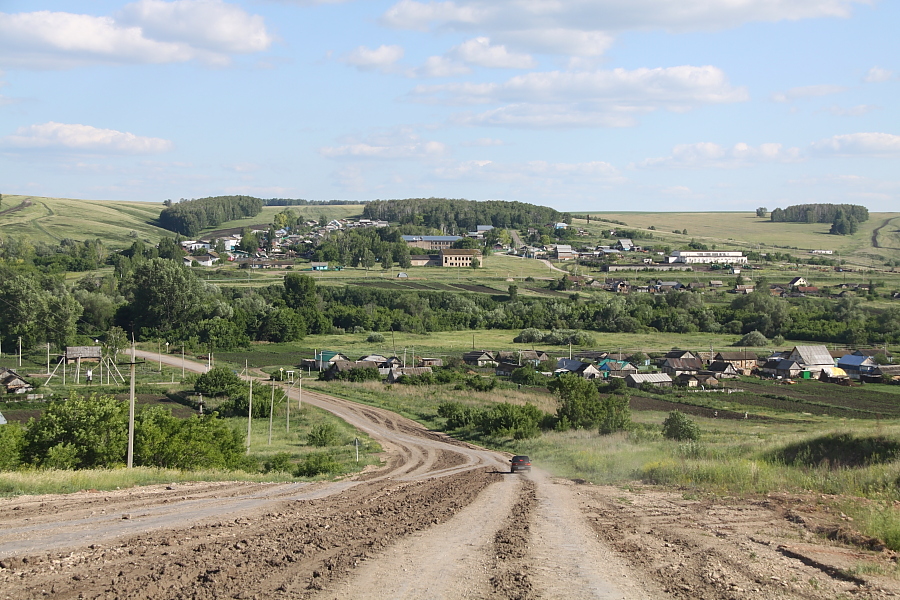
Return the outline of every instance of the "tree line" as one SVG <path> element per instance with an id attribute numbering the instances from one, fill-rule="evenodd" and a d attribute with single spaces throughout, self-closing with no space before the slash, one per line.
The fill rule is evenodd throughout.
<path id="1" fill-rule="evenodd" d="M 428 198 L 415 198 L 394 200 L 375 200 L 367 203 L 362 214 L 366 218 L 430 227 L 450 235 L 457 235 L 470 231 L 475 231 L 478 225 L 489 225 L 499 228 L 525 228 L 559 222 L 571 223 L 571 215 L 547 207 L 518 202 L 502 201 L 473 201 L 462 199 Z"/>
<path id="2" fill-rule="evenodd" d="M 868 209 L 864 206 L 847 204 L 803 204 L 790 206 L 783 208 L 775 208 L 770 215 L 770 221 L 775 222 L 826 223 L 832 223 L 837 218 L 842 217 L 854 220 L 859 223 L 867 221 L 869 217 Z"/>
<path id="3" fill-rule="evenodd" d="M 166 207 L 161 213 L 158 219 L 159 226 L 163 228 L 191 238 L 196 237 L 203 229 L 215 227 L 225 222 L 242 218 L 256 216 L 262 209 L 264 201 L 258 198 L 247 196 L 218 196 L 191 200 L 184 200 L 178 203 L 172 203 L 166 200 Z"/>

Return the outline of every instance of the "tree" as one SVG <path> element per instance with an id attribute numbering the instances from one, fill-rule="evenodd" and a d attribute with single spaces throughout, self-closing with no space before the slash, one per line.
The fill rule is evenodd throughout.
<path id="1" fill-rule="evenodd" d="M 734 346 L 740 346 L 744 347 L 748 346 L 759 347 L 768 345 L 768 339 L 763 334 L 755 330 L 744 335 L 741 339 L 734 343 Z"/>
<path id="2" fill-rule="evenodd" d="M 756 209 L 756 216 L 761 218 L 765 218 L 768 214 L 768 209 L 764 207 L 760 207 Z"/>
<path id="3" fill-rule="evenodd" d="M 518 297 L 518 288 L 515 284 L 508 285 L 509 302 L 513 302 L 517 301 Z"/>
<path id="4" fill-rule="evenodd" d="M 242 386 L 243 382 L 239 376 L 230 369 L 225 367 L 215 367 L 200 375 L 197 380 L 194 387 L 196 391 L 211 397 L 225 395 L 238 386 Z"/>
<path id="5" fill-rule="evenodd" d="M 25 432 L 23 455 L 27 461 L 35 465 L 53 468 L 82 469 L 98 467 L 111 467 L 124 462 L 126 456 L 128 421 L 128 405 L 110 396 L 93 394 L 89 397 L 73 395 L 66 401 L 52 401 L 39 419 L 30 421 Z"/>
<path id="6" fill-rule="evenodd" d="M 596 426 L 603 416 L 603 409 L 596 386 L 590 381 L 574 374 L 563 374 L 551 383 L 548 387 L 559 396 L 561 404 L 556 414 L 561 421 L 565 420 L 572 428 L 588 428 Z"/>
<path id="7" fill-rule="evenodd" d="M 285 276 L 283 284 L 284 290 L 282 294 L 283 299 L 286 305 L 291 308 L 298 309 L 308 307 L 315 307 L 317 303 L 316 286 L 315 279 L 309 276 L 296 273 L 290 273 Z"/>
<path id="8" fill-rule="evenodd" d="M 662 424 L 662 432 L 664 437 L 678 441 L 695 441 L 699 440 L 701 432 L 699 426 L 692 420 L 679 411 L 671 411 Z"/>
<path id="9" fill-rule="evenodd" d="M 471 264 L 471 268 L 474 269 L 478 269 L 481 265 L 481 263 L 478 257 L 473 256 L 472 259 Z"/>
<path id="10" fill-rule="evenodd" d="M 360 263 L 361 266 L 367 270 L 368 270 L 374 267 L 376 263 L 376 259 L 374 253 L 370 249 L 366 248 L 363 252 Z"/>
<path id="11" fill-rule="evenodd" d="M 202 315 L 203 301 L 207 294 L 203 284 L 188 267 L 166 259 L 156 258 L 137 265 L 125 284 L 126 296 L 129 300 L 124 313 L 119 313 L 119 325 L 128 326 L 133 323 L 135 333 L 144 336 L 143 330 L 152 330 L 155 334 L 168 332 L 183 325 L 196 321 Z"/>
<path id="12" fill-rule="evenodd" d="M 477 249 L 479 246 L 478 241 L 473 238 L 467 237 L 463 237 L 458 240 L 452 243 L 451 247 L 455 249 Z"/>

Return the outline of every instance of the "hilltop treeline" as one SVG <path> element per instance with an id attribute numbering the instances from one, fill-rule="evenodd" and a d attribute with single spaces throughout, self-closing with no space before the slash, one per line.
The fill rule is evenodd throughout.
<path id="1" fill-rule="evenodd" d="M 789 206 L 783 209 L 777 208 L 771 212 L 770 218 L 772 222 L 830 223 L 834 223 L 836 219 L 844 218 L 862 222 L 868 220 L 869 216 L 868 210 L 865 206 L 845 204 L 805 204 Z"/>
<path id="2" fill-rule="evenodd" d="M 448 234 L 457 234 L 468 231 L 474 231 L 477 225 L 490 225 L 500 228 L 510 228 L 514 229 L 559 222 L 571 223 L 571 215 L 547 207 L 518 202 L 500 201 L 473 201 L 462 199 L 428 198 L 415 198 L 398 200 L 377 200 L 367 203 L 362 213 L 365 218 L 385 220 L 405 224 L 422 225 L 440 230 Z"/>
<path id="3" fill-rule="evenodd" d="M 261 212 L 264 203 L 262 199 L 249 196 L 219 196 L 184 201 L 168 205 L 161 213 L 159 217 L 159 227 L 190 237 L 196 237 L 203 229 L 217 226 L 228 221 L 242 218 L 255 216 Z"/>
<path id="4" fill-rule="evenodd" d="M 324 200 L 324 201 L 300 199 L 272 198 L 263 200 L 264 206 L 315 206 L 338 205 L 357 205 L 363 203 L 362 201 L 336 200 Z"/>

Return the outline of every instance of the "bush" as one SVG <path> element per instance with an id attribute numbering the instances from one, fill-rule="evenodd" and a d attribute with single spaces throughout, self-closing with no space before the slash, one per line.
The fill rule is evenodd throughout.
<path id="1" fill-rule="evenodd" d="M 697 441 L 700 437 L 700 429 L 697 424 L 682 413 L 678 411 L 672 411 L 662 424 L 662 433 L 665 438 L 680 441 Z"/>
<path id="2" fill-rule="evenodd" d="M 766 346 L 769 342 L 767 338 L 763 334 L 755 330 L 744 335 L 736 342 L 732 345 L 741 347 L 754 346 L 752 347 Z"/>
<path id="3" fill-rule="evenodd" d="M 232 369 L 224 367 L 216 367 L 201 375 L 197 379 L 195 386 L 196 391 L 210 397 L 229 394 L 231 389 L 237 386 L 242 386 L 244 383 L 241 379 Z"/>
<path id="4" fill-rule="evenodd" d="M 294 473 L 295 477 L 313 477 L 324 474 L 334 474 L 339 473 L 342 469 L 340 464 L 329 453 L 324 452 L 320 453 L 313 453 L 306 456 L 304 460 L 300 463 Z"/>
<path id="5" fill-rule="evenodd" d="M 292 463 L 291 459 L 292 457 L 290 453 L 286 452 L 279 452 L 264 462 L 264 469 L 265 473 L 278 472 L 291 472 Z"/>
<path id="6" fill-rule="evenodd" d="M 497 387 L 497 380 L 492 377 L 486 378 L 478 376 L 469 377 L 465 382 L 465 386 L 476 391 L 484 392 L 491 391 Z"/>
<path id="7" fill-rule="evenodd" d="M 385 341 L 385 338 L 383 334 L 375 332 L 368 334 L 366 341 L 369 343 L 381 343 Z"/>
<path id="8" fill-rule="evenodd" d="M 472 425 L 475 423 L 479 411 L 475 408 L 455 401 L 445 401 L 440 404 L 437 410 L 438 416 L 447 419 L 447 427 L 451 429 L 456 429 Z"/>
<path id="9" fill-rule="evenodd" d="M 22 427 L 16 423 L 8 423 L 7 425 L 0 427 L 0 471 L 16 469 L 20 465 L 22 449 L 24 442 L 24 431 Z"/>
<path id="10" fill-rule="evenodd" d="M 333 446 L 338 444 L 338 434 L 336 426 L 331 423 L 323 423 L 312 427 L 308 435 L 308 445 L 319 447 Z"/>
<path id="11" fill-rule="evenodd" d="M 516 343 L 541 343 L 544 339 L 544 334 L 539 329 L 533 328 L 527 328 L 522 330 L 519 335 L 515 337 L 513 341 Z"/>

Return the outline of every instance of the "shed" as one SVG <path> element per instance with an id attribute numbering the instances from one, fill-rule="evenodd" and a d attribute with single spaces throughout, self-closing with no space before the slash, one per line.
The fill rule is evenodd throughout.
<path id="1" fill-rule="evenodd" d="M 639 388 L 642 384 L 646 382 L 659 387 L 671 387 L 672 380 L 667 373 L 648 373 L 644 374 L 636 373 L 631 373 L 624 378 L 628 387 L 635 388 Z"/>

